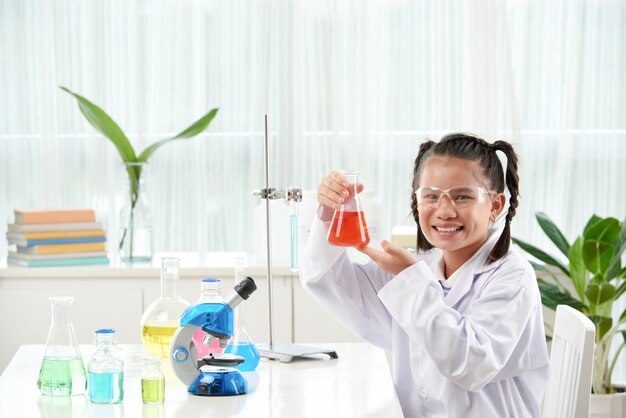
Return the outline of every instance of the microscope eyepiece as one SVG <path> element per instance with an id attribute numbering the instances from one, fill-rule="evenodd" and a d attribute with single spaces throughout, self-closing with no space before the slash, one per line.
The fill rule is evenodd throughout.
<path id="1" fill-rule="evenodd" d="M 247 277 L 236 285 L 234 289 L 241 297 L 242 299 L 247 300 L 252 293 L 256 291 L 257 287 L 254 281 L 251 277 Z"/>

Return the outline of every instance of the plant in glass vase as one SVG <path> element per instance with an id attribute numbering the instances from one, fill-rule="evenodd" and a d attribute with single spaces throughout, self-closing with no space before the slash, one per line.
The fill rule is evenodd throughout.
<path id="1" fill-rule="evenodd" d="M 149 217 L 149 208 L 143 194 L 143 181 L 146 166 L 150 158 L 157 149 L 171 141 L 188 139 L 196 136 L 206 129 L 218 112 L 218 108 L 213 109 L 175 136 L 159 140 L 149 146 L 137 155 L 129 139 L 113 119 L 102 109 L 82 96 L 61 85 L 62 90 L 73 96 L 77 101 L 80 110 L 90 124 L 98 131 L 110 140 L 119 152 L 123 162 L 128 176 L 129 186 L 127 209 L 122 216 L 121 238 L 119 244 L 120 257 L 124 261 L 147 261 L 151 259 L 151 229 Z"/>

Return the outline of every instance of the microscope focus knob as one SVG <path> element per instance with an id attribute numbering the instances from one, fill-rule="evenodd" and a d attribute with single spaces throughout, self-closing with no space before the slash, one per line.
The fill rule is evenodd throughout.
<path id="1" fill-rule="evenodd" d="M 178 362 L 182 362 L 186 361 L 189 357 L 189 353 L 188 350 L 183 347 L 177 347 L 173 350 L 172 355 L 174 360 Z"/>

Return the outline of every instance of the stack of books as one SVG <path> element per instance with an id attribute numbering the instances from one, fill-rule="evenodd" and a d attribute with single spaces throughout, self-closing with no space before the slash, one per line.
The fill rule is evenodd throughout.
<path id="1" fill-rule="evenodd" d="M 7 260 L 9 264 L 34 267 L 109 264 L 105 246 L 106 238 L 101 222 L 96 222 L 95 210 L 89 209 L 35 210 L 19 210 L 14 210 L 15 220 L 14 224 L 8 224 L 7 233 L 8 243 L 16 246 L 16 251 L 9 251 Z"/>

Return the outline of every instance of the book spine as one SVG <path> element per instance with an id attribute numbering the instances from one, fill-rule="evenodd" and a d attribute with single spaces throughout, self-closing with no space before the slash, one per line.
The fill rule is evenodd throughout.
<path id="1" fill-rule="evenodd" d="M 32 267 L 43 267 L 66 266 L 91 265 L 95 265 L 108 264 L 110 260 L 106 257 L 82 258 L 69 259 L 49 260 L 19 260 L 13 259 L 9 257 L 8 260 L 9 263 L 23 266 Z"/>
<path id="2" fill-rule="evenodd" d="M 103 242 L 107 241 L 105 237 L 84 237 L 82 238 L 68 238 L 36 240 L 30 240 L 22 241 L 19 245 L 28 246 L 42 245 L 61 244 L 86 243 Z"/>
<path id="3" fill-rule="evenodd" d="M 27 224 L 67 223 L 90 222 L 95 222 L 95 211 L 91 209 L 85 209 L 83 210 L 61 210 L 39 211 L 23 211 L 15 210 L 15 216 L 16 222 Z"/>
<path id="4" fill-rule="evenodd" d="M 105 236 L 105 231 L 101 229 L 97 230 L 65 230 L 41 232 L 31 232 L 19 233 L 7 232 L 7 239 L 24 240 L 37 240 L 69 238 L 94 237 L 100 237 Z"/>
<path id="5" fill-rule="evenodd" d="M 99 243 L 87 243 L 65 244 L 61 244 L 39 245 L 27 247 L 21 246 L 17 247 L 18 252 L 33 254 L 53 254 L 79 252 L 88 252 L 105 251 L 105 244 L 101 242 Z"/>

